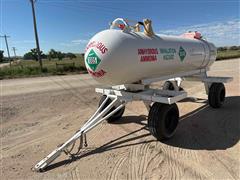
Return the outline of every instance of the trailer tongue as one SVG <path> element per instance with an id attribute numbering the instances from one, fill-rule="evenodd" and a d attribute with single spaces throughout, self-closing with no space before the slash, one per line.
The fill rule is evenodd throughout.
<path id="1" fill-rule="evenodd" d="M 45 168 L 53 161 L 59 156 L 60 156 L 62 152 L 66 152 L 64 153 L 69 154 L 71 153 L 68 150 L 67 152 L 67 148 L 80 138 L 80 142 L 79 149 L 83 147 L 83 140 L 84 136 L 86 141 L 86 133 L 103 121 L 108 118 L 115 113 L 120 109 L 123 108 L 126 102 L 122 101 L 122 102 L 119 103 L 118 100 L 117 97 L 112 96 L 108 96 L 100 106 L 91 118 L 85 123 L 83 127 L 78 130 L 72 137 L 59 147 L 52 152 L 42 160 L 34 166 L 34 170 L 38 171 L 42 171 Z M 111 103 L 108 105 L 102 110 L 103 107 L 109 99 L 111 97 L 113 98 Z M 106 113 L 112 108 L 116 106 L 118 107 L 108 114 Z M 117 105 L 117 104 L 118 102 L 119 104 Z"/>

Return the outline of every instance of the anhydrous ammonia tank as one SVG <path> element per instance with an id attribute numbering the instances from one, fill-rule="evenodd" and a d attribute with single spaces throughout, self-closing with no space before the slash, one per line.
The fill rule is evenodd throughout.
<path id="1" fill-rule="evenodd" d="M 150 37 L 143 32 L 134 32 L 133 30 L 109 29 L 97 33 L 89 42 L 86 48 L 85 55 L 85 63 L 88 71 L 95 80 L 103 84 L 114 85 L 126 84 L 139 82 L 140 80 L 164 76 L 171 75 L 183 72 L 205 68 L 210 66 L 216 60 L 216 47 L 212 44 L 198 37 L 199 33 L 186 33 L 185 35 L 181 36 L 154 35 Z"/>

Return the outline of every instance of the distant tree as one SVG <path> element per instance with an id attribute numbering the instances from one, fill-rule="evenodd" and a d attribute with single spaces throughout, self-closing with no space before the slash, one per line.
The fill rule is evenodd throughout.
<path id="1" fill-rule="evenodd" d="M 71 59 L 76 58 L 76 55 L 72 53 L 68 52 L 70 53 L 66 53 L 65 56 L 66 58 L 70 58 Z"/>
<path id="2" fill-rule="evenodd" d="M 43 59 L 47 59 L 49 57 L 47 55 L 43 53 L 42 55 L 41 53 L 41 58 Z"/>
<path id="3" fill-rule="evenodd" d="M 60 52 L 62 51 L 57 51 L 57 58 L 60 60 L 62 60 L 64 57 L 65 56 L 64 53 Z"/>
<path id="4" fill-rule="evenodd" d="M 34 60 L 38 61 L 38 52 L 36 48 L 32 48 L 34 49 L 31 49 L 32 56 Z M 40 53 L 42 53 L 41 51 Z"/>
<path id="5" fill-rule="evenodd" d="M 239 46 L 232 46 L 228 49 L 233 50 L 239 50 L 240 48 Z"/>
<path id="6" fill-rule="evenodd" d="M 216 49 L 219 51 L 225 51 L 229 49 L 226 47 L 220 47 Z"/>
<path id="7" fill-rule="evenodd" d="M 28 60 L 34 60 L 38 61 L 38 55 L 37 50 L 38 49 L 34 48 L 30 50 L 30 52 L 25 53 L 23 57 L 23 59 Z M 47 55 L 44 55 L 42 51 L 40 51 L 41 57 L 42 58 L 43 58 Z"/>
<path id="8" fill-rule="evenodd" d="M 51 59 L 57 58 L 57 51 L 53 50 L 55 49 L 50 49 L 50 50 L 48 54 L 48 58 Z"/>
<path id="9" fill-rule="evenodd" d="M 50 50 L 47 56 L 49 60 L 57 58 L 60 60 L 62 60 L 65 56 L 66 58 L 66 54 L 61 52 L 62 51 L 57 51 L 53 49 L 50 49 Z"/>
<path id="10" fill-rule="evenodd" d="M 32 52 L 28 52 L 24 54 L 23 59 L 28 60 L 33 60 L 34 58 Z"/>
<path id="11" fill-rule="evenodd" d="M 3 56 L 4 51 L 2 50 L 0 50 L 0 62 L 3 62 L 4 58 L 4 54 Z"/>
<path id="12" fill-rule="evenodd" d="M 37 48 L 35 48 L 31 49 L 31 50 L 33 58 L 34 59 L 37 61 L 38 61 L 38 55 Z M 40 52 L 41 58 L 43 56 L 43 52 L 41 50 Z"/>
<path id="13" fill-rule="evenodd" d="M 79 54 L 83 57 L 81 58 L 84 58 L 85 53 L 84 53 Z"/>

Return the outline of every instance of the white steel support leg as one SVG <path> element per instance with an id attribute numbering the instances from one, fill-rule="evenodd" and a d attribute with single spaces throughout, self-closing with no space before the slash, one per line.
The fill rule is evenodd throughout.
<path id="1" fill-rule="evenodd" d="M 103 109 L 102 109 L 105 104 L 110 97 L 107 97 L 94 114 L 83 126 L 83 127 L 68 140 L 62 145 L 58 148 L 56 149 L 52 152 L 46 157 L 34 166 L 34 170 L 36 171 L 40 171 L 47 167 L 50 163 L 56 159 L 66 148 L 72 144 L 79 138 L 84 134 L 91 130 L 92 129 L 100 123 L 108 118 L 119 110 L 125 106 L 126 102 L 121 102 L 120 105 L 118 101 L 119 101 L 117 97 L 115 97 L 109 105 Z M 116 107 L 113 111 L 108 114 L 107 113 L 113 108 L 111 107 Z"/>
<path id="2" fill-rule="evenodd" d="M 205 90 L 205 91 L 207 95 L 209 94 L 209 90 L 210 88 L 212 83 L 208 82 L 204 82 Z M 207 78 L 207 72 L 206 71 L 201 73 L 201 77 Z"/>
<path id="3" fill-rule="evenodd" d="M 211 83 L 205 82 L 204 83 L 205 89 L 207 96 L 209 93 L 209 88 L 210 90 Z"/>

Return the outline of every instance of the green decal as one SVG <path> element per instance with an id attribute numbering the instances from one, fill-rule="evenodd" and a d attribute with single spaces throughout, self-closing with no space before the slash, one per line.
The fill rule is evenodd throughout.
<path id="1" fill-rule="evenodd" d="M 87 63 L 92 70 L 95 71 L 98 65 L 101 61 L 100 59 L 94 51 L 93 48 L 89 53 L 86 60 L 87 62 Z"/>
<path id="2" fill-rule="evenodd" d="M 179 51 L 179 53 L 178 53 L 181 61 L 183 61 L 186 55 L 186 51 L 180 46 Z"/>
<path id="3" fill-rule="evenodd" d="M 160 49 L 160 54 L 162 54 L 163 60 L 174 60 L 174 57 L 176 53 L 176 50 L 173 48 L 160 48 L 159 51 Z"/>

